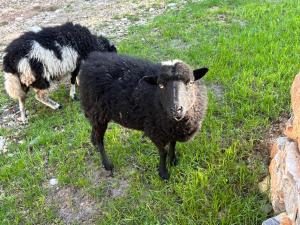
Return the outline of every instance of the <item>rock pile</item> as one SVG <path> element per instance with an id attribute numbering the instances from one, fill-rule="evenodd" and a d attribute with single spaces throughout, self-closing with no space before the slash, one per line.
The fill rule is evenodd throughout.
<path id="1" fill-rule="evenodd" d="M 286 225 L 300 225 L 300 72 L 295 78 L 291 90 L 292 115 L 286 125 L 285 137 L 279 137 L 275 142 L 271 150 L 271 156 L 272 160 L 269 167 L 269 170 L 271 178 L 270 195 L 273 208 L 275 213 L 284 213 L 278 216 L 264 222 L 263 225 L 275 224 Z"/>

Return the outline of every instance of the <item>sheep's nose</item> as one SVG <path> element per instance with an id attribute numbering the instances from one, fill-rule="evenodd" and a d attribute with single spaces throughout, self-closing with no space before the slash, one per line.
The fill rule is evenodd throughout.
<path id="1" fill-rule="evenodd" d="M 176 106 L 172 108 L 171 111 L 174 115 L 179 114 L 181 114 L 183 111 L 183 107 L 181 106 Z"/>
<path id="2" fill-rule="evenodd" d="M 183 107 L 181 106 L 177 106 L 179 107 L 174 107 L 172 111 L 173 111 L 173 118 L 177 121 L 181 120 L 183 116 Z"/>
<path id="3" fill-rule="evenodd" d="M 183 107 L 181 106 L 174 108 L 176 109 L 176 113 L 181 114 L 183 110 Z"/>

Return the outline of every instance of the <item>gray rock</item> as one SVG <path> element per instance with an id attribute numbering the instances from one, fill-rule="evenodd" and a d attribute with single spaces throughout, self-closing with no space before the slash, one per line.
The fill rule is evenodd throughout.
<path id="1" fill-rule="evenodd" d="M 4 137 L 0 136 L 0 152 L 4 152 L 6 140 Z"/>
<path id="2" fill-rule="evenodd" d="M 56 178 L 52 178 L 49 180 L 49 184 L 52 186 L 56 186 L 58 184 L 58 180 Z"/>
<path id="3" fill-rule="evenodd" d="M 169 3 L 167 6 L 167 7 L 174 8 L 178 5 L 175 3 Z"/>

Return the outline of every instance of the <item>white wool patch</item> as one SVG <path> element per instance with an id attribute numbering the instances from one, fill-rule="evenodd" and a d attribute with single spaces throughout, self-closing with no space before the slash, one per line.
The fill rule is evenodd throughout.
<path id="1" fill-rule="evenodd" d="M 23 58 L 19 61 L 18 66 L 18 71 L 20 74 L 20 79 L 21 83 L 26 85 L 27 86 L 31 85 L 36 79 L 35 78 L 34 74 L 32 73 L 31 66 L 30 66 L 28 58 Z"/>
<path id="2" fill-rule="evenodd" d="M 5 79 L 4 83 L 5 89 L 9 96 L 14 99 L 23 98 L 24 98 L 26 94 L 25 93 L 22 88 L 21 85 L 19 78 L 15 75 L 10 73 L 4 73 L 4 79 Z"/>
<path id="3" fill-rule="evenodd" d="M 29 58 L 34 58 L 36 59 L 44 65 L 44 72 L 43 76 L 50 82 L 51 78 L 56 78 L 64 75 L 70 72 L 71 71 L 75 70 L 78 56 L 78 54 L 73 48 L 65 46 L 61 47 L 57 42 L 56 45 L 60 48 L 62 56 L 62 60 L 58 59 L 52 50 L 47 49 L 41 46 L 38 42 L 34 41 L 33 40 L 32 48 L 28 55 Z"/>
<path id="4" fill-rule="evenodd" d="M 181 62 L 183 61 L 176 59 L 174 60 L 165 61 L 161 62 L 161 65 L 168 66 L 174 66 L 176 63 Z"/>

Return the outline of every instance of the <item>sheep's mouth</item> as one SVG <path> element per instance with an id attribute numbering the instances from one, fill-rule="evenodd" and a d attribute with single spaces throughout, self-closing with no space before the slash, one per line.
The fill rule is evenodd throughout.
<path id="1" fill-rule="evenodd" d="M 185 116 L 186 115 L 180 114 L 172 114 L 170 117 L 171 119 L 177 122 L 182 120 Z"/>
<path id="2" fill-rule="evenodd" d="M 179 117 L 174 117 L 173 119 L 178 122 L 179 121 L 180 121 L 185 117 L 183 116 Z"/>

